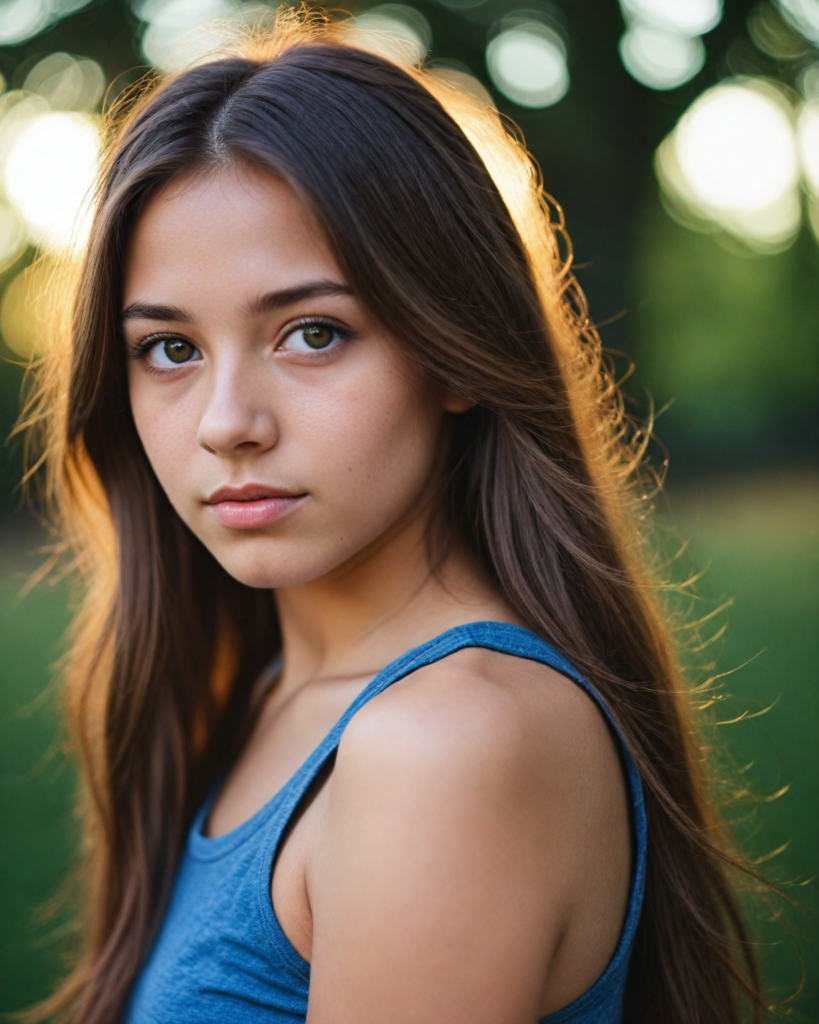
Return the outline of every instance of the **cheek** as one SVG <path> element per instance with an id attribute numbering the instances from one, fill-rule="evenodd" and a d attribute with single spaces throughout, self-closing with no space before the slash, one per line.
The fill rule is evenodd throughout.
<path id="1" fill-rule="evenodd" d="M 175 506 L 183 483 L 185 466 L 189 464 L 191 457 L 191 436 L 196 437 L 195 416 L 184 401 L 167 402 L 155 389 L 140 386 L 140 380 L 134 375 L 129 384 L 131 408 L 137 432 L 149 461 L 161 485 Z"/>
<path id="2" fill-rule="evenodd" d="M 428 479 L 436 457 L 443 413 L 425 387 L 397 368 L 391 366 L 357 378 L 354 384 L 325 399 L 309 415 L 306 410 L 302 421 L 307 428 L 304 435 L 322 468 L 316 479 L 316 498 L 327 498 L 348 527 L 383 526 L 416 498 Z"/>

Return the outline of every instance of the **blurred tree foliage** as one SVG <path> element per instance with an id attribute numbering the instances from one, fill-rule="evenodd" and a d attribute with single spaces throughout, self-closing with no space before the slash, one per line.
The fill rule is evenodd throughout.
<path id="1" fill-rule="evenodd" d="M 753 73 L 789 80 L 789 66 L 752 45 L 747 22 L 761 7 L 751 0 L 732 0 L 719 26 L 705 37 L 708 58 L 704 68 L 686 85 L 665 93 L 644 88 L 625 73 L 616 47 L 624 26 L 617 0 L 528 0 L 524 6 L 559 22 L 568 41 L 571 87 L 565 99 L 545 110 L 522 109 L 492 90 L 484 59 L 488 29 L 517 5 L 508 0 L 486 0 L 477 7 L 457 11 L 430 0 L 415 0 L 433 30 L 431 60 L 457 61 L 490 88 L 501 110 L 517 122 L 542 169 L 545 187 L 564 208 L 582 283 L 589 297 L 593 317 L 601 324 L 604 344 L 635 359 L 638 372 L 629 385 L 639 412 L 645 412 L 644 388 L 652 392 L 657 406 L 675 402 L 657 429 L 671 451 L 672 465 L 686 470 L 770 461 L 802 460 L 816 452 L 816 421 L 811 392 L 815 386 L 819 251 L 806 229 L 794 248 L 775 256 L 736 255 L 711 236 L 695 234 L 673 223 L 659 205 L 657 184 L 651 171 L 654 150 L 697 94 L 730 74 Z M 99 61 L 115 94 L 145 70 L 139 47 L 139 22 L 128 0 L 96 0 L 22 45 L 0 47 L 0 69 L 10 87 L 19 87 L 29 69 L 42 57 L 59 49 Z M 22 369 L 6 361 L 0 364 L 0 431 L 7 434 L 16 416 Z M 5 453 L 0 470 L 0 506 L 10 509 L 21 466 L 19 446 Z M 2 289 L 31 257 L 31 251 L 0 277 Z M 354 12 L 372 5 L 353 3 Z"/>
<path id="2" fill-rule="evenodd" d="M 692 232 L 674 223 L 652 196 L 644 210 L 630 265 L 632 353 L 637 357 L 637 382 L 651 392 L 658 407 L 672 403 L 657 423 L 656 431 L 671 451 L 672 464 L 688 471 L 807 461 L 816 451 L 817 408 L 815 399 L 819 377 L 819 247 L 806 231 L 787 252 L 757 257 L 727 250 L 708 235 Z"/>

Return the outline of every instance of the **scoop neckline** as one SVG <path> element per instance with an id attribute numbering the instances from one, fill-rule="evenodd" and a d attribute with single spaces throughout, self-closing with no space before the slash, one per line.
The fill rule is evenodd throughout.
<path id="1" fill-rule="evenodd" d="M 286 795 L 303 775 L 311 769 L 315 760 L 334 737 L 340 726 L 345 725 L 359 707 L 369 699 L 369 692 L 380 684 L 383 678 L 396 670 L 401 670 L 405 663 L 414 661 L 420 652 L 450 640 L 452 636 L 479 627 L 504 628 L 540 639 L 530 630 L 517 624 L 491 620 L 479 620 L 453 627 L 404 652 L 381 669 L 357 694 L 318 744 L 287 780 L 256 812 L 235 828 L 219 836 L 213 837 L 204 834 L 204 825 L 224 785 L 228 772 L 224 773 L 213 786 L 196 815 L 189 832 L 187 852 L 197 860 L 213 860 L 226 855 L 242 845 L 268 821 Z M 281 654 L 272 662 L 281 661 Z"/>
<path id="2" fill-rule="evenodd" d="M 256 812 L 235 828 L 219 836 L 213 837 L 204 834 L 204 824 L 225 783 L 227 772 L 214 785 L 196 816 L 190 831 L 187 852 L 198 860 L 213 860 L 226 855 L 242 845 L 268 821 L 287 794 L 305 774 L 310 772 L 316 758 L 324 755 L 324 748 L 331 743 L 340 727 L 355 711 L 360 702 L 364 703 L 370 690 L 378 685 L 384 676 L 410 656 L 440 638 L 436 637 L 409 650 L 387 664 L 360 690 L 322 739 L 286 781 Z"/>

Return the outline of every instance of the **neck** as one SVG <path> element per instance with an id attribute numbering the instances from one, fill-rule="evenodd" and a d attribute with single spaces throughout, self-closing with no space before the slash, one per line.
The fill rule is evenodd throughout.
<path id="1" fill-rule="evenodd" d="M 326 576 L 296 587 L 278 589 L 275 594 L 283 638 L 284 670 L 278 691 L 283 696 L 318 678 L 350 678 L 373 674 L 404 651 L 458 624 L 490 618 L 517 621 L 468 554 L 456 547 L 435 568 L 430 564 L 427 541 L 428 517 L 418 513 Z"/>

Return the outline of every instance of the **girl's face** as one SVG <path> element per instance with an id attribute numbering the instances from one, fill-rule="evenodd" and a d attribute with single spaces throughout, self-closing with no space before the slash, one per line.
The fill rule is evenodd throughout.
<path id="1" fill-rule="evenodd" d="M 458 399 L 437 393 L 413 372 L 396 345 L 352 294 L 315 222 L 290 187 L 267 172 L 233 166 L 208 176 L 173 182 L 151 200 L 138 221 L 129 247 L 124 285 L 123 328 L 127 346 L 130 399 L 137 430 L 154 471 L 179 516 L 232 575 L 249 586 L 290 587 L 322 577 L 409 521 L 422 506 L 438 462 L 444 413 L 465 408 Z"/>

